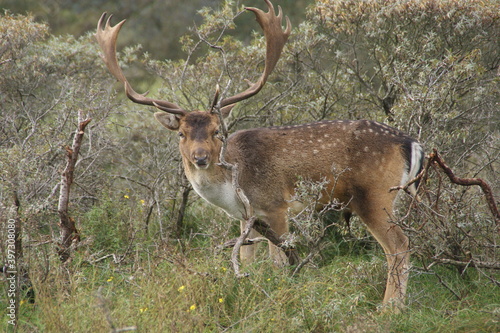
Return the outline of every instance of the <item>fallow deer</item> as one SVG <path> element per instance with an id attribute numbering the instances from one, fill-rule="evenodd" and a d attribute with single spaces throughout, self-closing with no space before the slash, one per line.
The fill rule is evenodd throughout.
<path id="1" fill-rule="evenodd" d="M 256 216 L 269 224 L 278 235 L 286 234 L 289 229 L 286 217 L 288 208 L 300 208 L 300 203 L 292 202 L 296 183 L 299 178 L 313 181 L 330 180 L 324 191 L 322 199 L 324 204 L 335 200 L 346 205 L 348 211 L 358 215 L 384 250 L 388 265 L 388 277 L 383 304 L 392 303 L 398 306 L 404 302 L 409 271 L 409 248 L 408 239 L 398 225 L 393 222 L 393 204 L 397 193 L 388 190 L 392 187 L 402 185 L 417 175 L 422 166 L 423 150 L 418 142 L 402 132 L 383 124 L 368 120 L 346 121 L 335 121 L 331 120 L 301 125 L 251 129 L 237 131 L 227 138 L 224 158 L 228 163 L 237 164 L 239 173 L 238 183 L 248 198 Z M 229 215 L 241 221 L 244 217 L 244 208 L 233 188 L 231 172 L 220 164 L 220 154 L 223 144 L 219 134 L 221 125 L 219 114 L 213 110 L 188 112 L 172 102 L 147 97 L 134 91 L 119 67 L 116 54 L 116 41 L 124 20 L 114 26 L 110 25 L 111 16 L 106 20 L 105 12 L 98 21 L 96 37 L 103 52 L 103 59 L 111 73 L 123 83 L 128 98 L 136 103 L 153 106 L 163 111 L 155 113 L 155 118 L 167 129 L 179 132 L 179 146 L 186 176 L 197 193 L 207 201 L 221 208 Z M 275 66 L 291 31 L 290 21 L 286 16 L 286 29 L 282 28 L 282 12 L 280 7 L 277 15 L 272 4 L 266 0 L 269 11 L 265 12 L 257 8 L 245 8 L 253 13 L 264 32 L 266 43 L 265 67 L 260 79 L 246 90 L 218 102 L 221 118 L 226 118 L 235 104 L 256 94 L 261 90 Z M 251 261 L 254 256 L 254 245 L 241 247 L 240 257 L 244 261 Z M 278 260 L 282 260 L 281 250 L 270 244 L 271 255 Z M 410 190 L 416 193 L 416 185 L 411 185 Z"/>

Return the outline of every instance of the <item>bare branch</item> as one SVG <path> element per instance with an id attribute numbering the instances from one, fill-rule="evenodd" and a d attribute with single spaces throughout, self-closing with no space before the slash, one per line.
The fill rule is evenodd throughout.
<path id="1" fill-rule="evenodd" d="M 73 141 L 72 148 L 66 146 L 65 148 L 67 155 L 67 164 L 61 176 L 61 183 L 58 207 L 58 211 L 60 219 L 60 229 L 61 240 L 58 252 L 61 261 L 64 262 L 69 258 L 69 250 L 73 242 L 78 242 L 80 237 L 75 225 L 75 221 L 70 217 L 68 211 L 70 191 L 74 178 L 74 172 L 84 134 L 84 131 L 86 127 L 91 120 L 91 118 L 83 119 L 83 113 L 80 109 L 78 112 L 78 120 L 79 124 Z"/>
<path id="2" fill-rule="evenodd" d="M 446 258 L 436 258 L 437 257 L 433 258 L 433 260 L 438 263 L 446 264 L 450 264 L 455 266 L 466 267 L 484 268 L 491 269 L 500 269 L 500 262 L 488 262 L 472 259 L 468 261 L 455 260 Z"/>
<path id="3" fill-rule="evenodd" d="M 496 224 L 500 232 L 500 214 L 496 205 L 495 198 L 491 188 L 483 179 L 479 178 L 461 178 L 455 175 L 449 166 L 447 166 L 443 159 L 440 156 L 436 148 L 434 148 L 433 153 L 429 155 L 429 160 L 437 164 L 445 173 L 448 177 L 452 183 L 459 185 L 465 186 L 469 186 L 476 185 L 480 186 L 484 194 L 490 210 L 495 220 Z"/>
<path id="4" fill-rule="evenodd" d="M 452 183 L 463 186 L 471 186 L 475 185 L 480 186 L 482 190 L 491 212 L 495 220 L 495 222 L 500 232 L 500 215 L 495 201 L 495 197 L 491 188 L 482 178 L 463 178 L 456 176 L 452 170 L 444 161 L 439 154 L 436 148 L 434 148 L 432 153 L 428 156 L 426 164 L 420 173 L 414 178 L 409 181 L 404 185 L 390 188 L 390 191 L 399 190 L 403 190 L 407 192 L 409 186 L 418 181 L 422 180 L 428 172 L 429 167 L 434 164 L 438 165 L 444 172 Z"/>

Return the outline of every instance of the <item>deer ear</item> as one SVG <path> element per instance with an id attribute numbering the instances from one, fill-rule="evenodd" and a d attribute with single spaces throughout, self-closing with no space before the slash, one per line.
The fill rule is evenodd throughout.
<path id="1" fill-rule="evenodd" d="M 179 120 L 178 116 L 173 114 L 162 112 L 156 112 L 154 115 L 156 119 L 159 123 L 165 127 L 170 130 L 175 131 L 179 129 Z"/>
<path id="2" fill-rule="evenodd" d="M 232 104 L 221 108 L 221 114 L 224 120 L 225 119 L 230 115 L 230 114 L 233 108 L 236 104 Z"/>

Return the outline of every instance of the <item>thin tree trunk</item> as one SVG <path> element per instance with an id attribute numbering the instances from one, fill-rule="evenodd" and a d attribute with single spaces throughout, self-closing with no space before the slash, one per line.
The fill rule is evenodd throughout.
<path id="1" fill-rule="evenodd" d="M 179 208 L 178 213 L 176 224 L 176 228 L 175 233 L 177 238 L 180 238 L 181 233 L 183 225 L 183 222 L 190 192 L 192 188 L 188 185 L 185 185 L 182 194 L 182 199 L 181 204 Z"/>
<path id="2" fill-rule="evenodd" d="M 59 200 L 58 207 L 58 211 L 60 219 L 60 224 L 59 222 L 61 240 L 59 247 L 58 253 L 62 262 L 66 262 L 70 256 L 70 247 L 73 242 L 79 242 L 79 235 L 75 225 L 75 221 L 69 216 L 68 209 L 71 186 L 73 182 L 75 166 L 77 162 L 82 140 L 84 135 L 84 131 L 86 127 L 91 120 L 90 118 L 83 120 L 83 113 L 80 109 L 78 112 L 78 127 L 71 148 L 67 146 L 65 147 L 67 158 L 67 164 L 62 174 Z"/>

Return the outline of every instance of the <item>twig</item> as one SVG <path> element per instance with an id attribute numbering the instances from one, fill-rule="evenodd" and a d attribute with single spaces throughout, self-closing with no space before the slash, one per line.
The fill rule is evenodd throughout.
<path id="1" fill-rule="evenodd" d="M 266 242 L 269 240 L 264 237 L 257 237 L 255 238 L 246 238 L 242 244 L 243 245 L 253 245 L 262 242 Z M 238 238 L 236 238 L 225 242 L 225 243 L 219 246 L 219 248 L 223 249 L 226 248 L 230 248 L 234 247 Z"/>
<path id="2" fill-rule="evenodd" d="M 247 320 L 256 315 L 264 311 L 267 311 L 266 308 L 262 308 L 251 313 L 245 317 L 240 319 L 228 326 L 224 328 L 225 329 L 220 332 L 226 332 L 233 329 L 234 327 L 238 325 L 242 322 Z"/>
<path id="3" fill-rule="evenodd" d="M 4 65 L 6 63 L 13 61 L 13 60 L 14 59 L 10 58 L 5 60 L 0 62 L 0 65 Z"/>
<path id="4" fill-rule="evenodd" d="M 328 225 L 322 229 L 320 234 L 313 242 L 310 247 L 311 249 L 308 255 L 301 261 L 297 265 L 293 271 L 292 276 L 299 274 L 302 269 L 306 264 L 310 262 L 315 255 L 321 251 L 321 249 L 320 245 L 326 235 L 326 230 L 331 227 L 335 225 L 334 223 Z M 328 209 L 325 209 L 321 212 L 328 211 Z"/>
<path id="5" fill-rule="evenodd" d="M 214 278 L 210 273 L 206 272 L 199 272 L 189 267 L 185 263 L 185 258 L 180 259 L 173 256 L 169 256 L 167 257 L 165 256 L 157 255 L 157 257 L 170 263 L 174 265 L 176 265 L 182 268 L 188 272 L 189 273 L 197 276 L 206 277 L 214 279 Z"/>
<path id="6" fill-rule="evenodd" d="M 463 261 L 451 259 L 443 258 L 437 258 L 435 257 L 431 259 L 435 261 L 436 262 L 446 264 L 450 264 L 455 266 L 466 267 L 484 268 L 491 269 L 500 269 L 500 262 L 494 262 L 496 261 L 489 262 L 481 261 L 472 259 L 468 261 Z"/>
<path id="7" fill-rule="evenodd" d="M 449 286 L 441 277 L 441 276 L 434 271 L 433 270 L 433 275 L 435 275 L 441 284 L 453 294 L 457 299 L 458 300 L 462 300 L 462 297 Z"/>
<path id="8" fill-rule="evenodd" d="M 249 275 L 240 273 L 240 266 L 238 258 L 241 247 L 245 240 L 248 236 L 255 222 L 256 218 L 257 217 L 253 216 L 246 220 L 245 228 L 237 239 L 234 245 L 231 257 L 231 264 L 232 262 L 234 272 L 237 277 L 246 277 Z"/>
<path id="9" fill-rule="evenodd" d="M 254 224 L 254 229 L 258 232 L 264 236 L 275 245 L 283 250 L 288 259 L 290 265 L 297 265 L 300 260 L 297 252 L 295 248 L 291 248 L 287 246 L 283 239 L 272 229 L 270 225 L 263 220 L 257 219 Z"/>
<path id="10" fill-rule="evenodd" d="M 112 253 L 112 254 L 105 255 L 99 258 L 87 261 L 91 264 L 94 264 L 104 260 L 110 257 L 112 257 L 115 264 L 117 264 L 121 263 L 122 260 L 123 262 L 123 258 L 119 258 L 121 257 L 116 255 L 117 254 Z"/>

